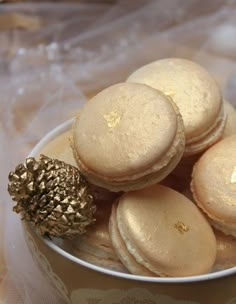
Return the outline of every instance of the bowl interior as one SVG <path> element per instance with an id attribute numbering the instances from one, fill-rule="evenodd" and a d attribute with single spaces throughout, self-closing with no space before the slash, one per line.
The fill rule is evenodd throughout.
<path id="1" fill-rule="evenodd" d="M 76 257 L 63 249 L 52 241 L 45 238 L 39 236 L 43 241 L 48 246 L 59 254 L 65 258 L 70 260 L 76 263 L 89 268 L 109 275 L 127 279 L 131 280 L 135 280 L 147 282 L 166 283 L 184 283 L 210 280 L 220 278 L 234 274 L 236 274 L 236 267 L 234 267 L 227 269 L 202 275 L 186 277 L 175 277 L 171 278 L 167 277 L 148 277 L 137 275 L 123 273 L 111 270 L 101 267 L 95 265 L 82 260 Z M 63 123 L 51 131 L 43 137 L 40 141 L 33 149 L 28 156 L 34 157 L 40 154 L 40 152 L 43 148 L 48 143 L 61 134 L 67 131 L 72 127 L 73 119 L 72 119 Z"/>

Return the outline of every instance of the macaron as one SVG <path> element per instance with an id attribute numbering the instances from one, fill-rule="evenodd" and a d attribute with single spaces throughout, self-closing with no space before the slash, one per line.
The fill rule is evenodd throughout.
<path id="1" fill-rule="evenodd" d="M 154 184 L 165 178 L 176 166 L 182 157 L 185 145 L 184 128 L 182 119 L 177 107 L 169 98 L 159 91 L 143 84 L 124 83 L 120 83 L 107 88 L 95 96 L 88 102 L 83 107 L 75 120 L 73 128 L 72 145 L 75 158 L 82 173 L 86 176 L 87 180 L 94 184 L 112 191 L 128 191 L 143 188 L 149 185 Z"/>
<path id="2" fill-rule="evenodd" d="M 223 138 L 225 138 L 232 135 L 236 134 L 236 110 L 232 104 L 227 101 L 224 102 L 225 110 L 226 114 L 227 112 L 227 119 L 224 130 L 223 134 Z"/>
<path id="3" fill-rule="evenodd" d="M 216 260 L 213 269 L 215 270 L 213 271 L 217 271 L 229 268 L 236 266 L 236 240 L 233 236 L 228 236 L 219 231 L 215 230 L 214 232 L 215 232 L 217 248 Z"/>
<path id="4" fill-rule="evenodd" d="M 226 117 L 224 110 L 221 92 L 216 82 L 204 68 L 197 64 L 189 60 L 178 58 L 166 58 L 148 64 L 140 68 L 134 72 L 128 77 L 127 82 L 138 83 L 143 83 L 159 90 L 171 97 L 178 107 L 183 118 L 185 129 L 186 144 L 184 156 L 188 156 L 200 153 L 208 148 L 220 139 L 223 133 Z"/>
<path id="5" fill-rule="evenodd" d="M 206 151 L 195 165 L 192 173 L 191 190 L 197 204 L 205 213 L 214 227 L 228 235 L 232 235 L 236 237 L 236 135 L 233 135 L 222 140 Z"/>
<path id="6" fill-rule="evenodd" d="M 167 187 L 157 184 L 141 190 L 132 191 L 128 193 L 123 194 L 117 202 L 113 205 L 112 212 L 109 223 L 109 230 L 114 249 L 127 269 L 133 274 L 148 276 L 160 276 L 179 277 L 199 275 L 210 271 L 215 261 L 216 253 L 216 242 L 213 230 L 197 206 L 181 194 Z"/>
<path id="7" fill-rule="evenodd" d="M 60 159 L 58 160 L 64 161 L 64 162 L 73 166 L 78 167 L 77 163 L 74 157 L 72 148 L 71 147 L 71 130 L 70 130 L 59 135 L 51 141 L 46 145 L 43 148 L 40 152 L 40 154 L 43 154 L 51 158 Z M 94 185 L 90 184 L 91 189 L 96 202 L 107 202 L 114 201 L 120 193 L 115 193 Z"/>
<path id="8" fill-rule="evenodd" d="M 63 240 L 63 244 L 60 246 L 62 247 L 75 256 L 83 260 L 98 266 L 103 267 L 114 270 L 120 272 L 128 272 L 124 265 L 123 265 L 114 251 L 110 238 L 108 230 L 108 224 L 111 211 L 112 202 L 98 202 L 97 207 L 96 219 L 96 223 L 87 230 L 86 234 L 80 236 L 76 239 L 70 240 Z"/>

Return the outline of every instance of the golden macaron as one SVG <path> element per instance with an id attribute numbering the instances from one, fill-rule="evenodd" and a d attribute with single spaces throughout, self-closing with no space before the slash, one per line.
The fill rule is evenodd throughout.
<path id="1" fill-rule="evenodd" d="M 199 65 L 189 60 L 178 58 L 169 58 L 156 61 L 146 65 L 133 72 L 126 81 L 134 83 L 143 83 L 159 90 L 171 97 L 178 107 L 183 118 L 185 128 L 186 144 L 184 156 L 187 156 L 200 153 L 219 140 L 222 135 L 226 119 L 220 90 L 215 81 L 206 70 Z"/>
<path id="2" fill-rule="evenodd" d="M 236 135 L 224 139 L 216 144 L 204 153 L 197 163 L 195 164 L 192 176 L 191 189 L 195 200 L 197 204 L 206 214 L 215 228 L 225 233 L 236 237 Z"/>
<path id="3" fill-rule="evenodd" d="M 110 235 L 115 251 L 123 263 L 130 272 L 134 274 L 149 276 L 166 276 L 175 277 L 192 276 L 206 273 L 210 271 L 215 261 L 216 253 L 216 242 L 214 234 L 211 227 L 197 206 L 181 194 L 167 187 L 157 184 L 144 189 L 130 192 L 122 195 L 116 204 L 113 205 L 109 226 Z"/>
<path id="4" fill-rule="evenodd" d="M 236 110 L 232 104 L 227 101 L 224 102 L 225 110 L 226 114 L 227 112 L 227 119 L 224 130 L 223 134 L 223 138 L 225 138 L 232 135 L 236 134 Z"/>
<path id="5" fill-rule="evenodd" d="M 217 271 L 229 268 L 236 266 L 236 240 L 233 236 L 228 236 L 219 231 L 215 230 L 216 241 L 217 247 L 217 251 L 216 260 L 213 268 L 215 272 L 216 271 Z"/>
<path id="6" fill-rule="evenodd" d="M 75 120 L 73 128 L 72 145 L 75 157 L 80 169 L 90 182 L 113 191 L 127 191 L 144 187 L 155 183 L 165 178 L 175 167 L 181 159 L 184 149 L 185 142 L 184 133 L 184 128 L 181 116 L 175 104 L 161 92 L 143 84 L 121 83 L 112 86 L 102 91 L 85 104 L 81 110 L 79 115 Z"/>

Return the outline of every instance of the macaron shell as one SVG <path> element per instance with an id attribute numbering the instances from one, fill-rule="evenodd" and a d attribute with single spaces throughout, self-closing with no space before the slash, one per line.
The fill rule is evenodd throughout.
<path id="1" fill-rule="evenodd" d="M 194 167 L 192 178 L 191 187 L 196 202 L 207 214 L 215 223 L 230 228 L 236 233 L 236 154 L 236 134 L 223 140 L 218 143 L 205 152 Z"/>
<path id="2" fill-rule="evenodd" d="M 129 271 L 133 274 L 141 275 L 146 276 L 156 276 L 156 274 L 150 271 L 143 266 L 135 260 L 135 258 L 131 255 L 127 249 L 125 244 L 121 237 L 117 226 L 116 217 L 116 212 L 117 204 L 113 204 L 111 216 L 109 222 L 109 231 L 114 250 L 115 250 L 117 255 Z"/>
<path id="3" fill-rule="evenodd" d="M 187 143 L 192 141 L 200 136 L 211 129 L 221 110 L 222 100 L 221 93 L 218 86 L 215 81 L 204 68 L 195 63 L 185 59 L 175 58 L 168 58 L 153 62 L 142 67 L 130 75 L 127 80 L 128 82 L 143 83 L 159 90 L 170 96 L 177 105 L 183 118 Z"/>
<path id="4" fill-rule="evenodd" d="M 177 123 L 176 114 L 171 104 L 163 94 L 145 85 L 124 83 L 115 85 L 104 90 L 94 97 L 89 102 L 85 104 L 74 124 L 73 136 L 74 148 L 76 156 L 84 166 L 98 174 L 112 178 L 120 178 L 139 173 L 154 165 L 170 148 L 176 135 Z"/>
<path id="5" fill-rule="evenodd" d="M 216 240 L 217 248 L 217 252 L 216 259 L 214 267 L 213 267 L 215 271 L 217 271 L 236 266 L 236 239 L 231 236 L 228 236 L 219 231 L 215 231 Z"/>
<path id="6" fill-rule="evenodd" d="M 141 264 L 146 268 L 158 275 L 160 273 L 170 276 L 187 276 L 207 273 L 211 268 L 214 262 L 216 253 L 216 241 L 212 230 L 205 218 L 196 206 L 184 196 L 177 192 L 169 188 L 160 185 L 156 185 L 145 189 L 124 194 L 120 199 L 117 209 L 117 225 L 121 236 L 130 254 Z"/>
<path id="7" fill-rule="evenodd" d="M 227 101 L 225 101 L 224 103 L 225 109 L 226 114 L 227 112 L 227 119 L 224 130 L 223 134 L 223 138 L 225 138 L 236 134 L 236 110 L 233 106 L 232 104 L 231 104 Z"/>

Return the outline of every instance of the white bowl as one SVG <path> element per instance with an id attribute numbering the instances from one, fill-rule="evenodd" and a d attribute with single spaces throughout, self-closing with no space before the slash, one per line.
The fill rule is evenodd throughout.
<path id="1" fill-rule="evenodd" d="M 25 234 L 27 242 L 33 256 L 45 271 L 52 281 L 68 303 L 79 304 L 167 304 L 185 304 L 208 303 L 221 304 L 225 303 L 230 304 L 236 303 L 236 267 L 225 270 L 207 274 L 189 277 L 169 278 L 147 277 L 121 273 L 106 269 L 86 262 L 70 254 L 48 239 L 40 237 L 32 228 L 29 224 L 24 224 Z M 29 156 L 34 156 L 39 155 L 43 147 L 59 135 L 71 128 L 72 120 L 62 124 L 47 134 L 35 147 L 32 151 Z"/>

